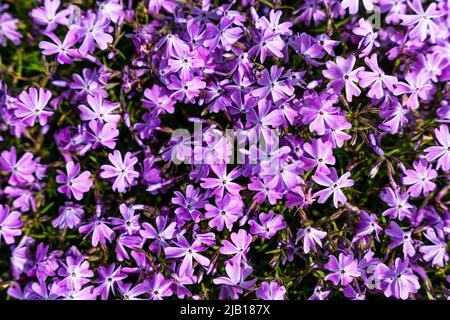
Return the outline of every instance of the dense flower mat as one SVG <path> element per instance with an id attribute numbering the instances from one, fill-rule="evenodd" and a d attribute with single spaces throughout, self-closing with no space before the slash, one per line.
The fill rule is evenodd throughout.
<path id="1" fill-rule="evenodd" d="M 0 299 L 344 299 L 389 298 L 406 299 L 448 299 L 448 273 L 450 137 L 448 124 L 450 119 L 450 1 L 390 0 L 223 1 L 161 0 L 139 1 L 117 0 L 98 1 L 18 0 L 0 3 Z"/>

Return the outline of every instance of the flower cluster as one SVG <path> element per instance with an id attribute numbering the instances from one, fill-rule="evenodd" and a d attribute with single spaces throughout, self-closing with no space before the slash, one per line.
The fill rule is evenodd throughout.
<path id="1" fill-rule="evenodd" d="M 120 0 L 82 1 L 45 0 L 41 1 L 8 1 L 0 6 L 0 298 L 31 299 L 306 299 L 317 300 L 345 298 L 359 300 L 377 296 L 400 299 L 446 299 L 450 297 L 447 252 L 450 228 L 450 2 L 445 0 L 362 0 L 342 0 L 272 1 L 244 0 L 234 1 Z"/>

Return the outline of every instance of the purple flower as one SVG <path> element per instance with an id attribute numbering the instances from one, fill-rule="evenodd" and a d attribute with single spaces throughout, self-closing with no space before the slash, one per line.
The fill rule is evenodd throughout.
<path id="1" fill-rule="evenodd" d="M 398 219 L 401 221 L 405 217 L 412 217 L 412 212 L 411 210 L 413 207 L 408 201 L 409 196 L 408 193 L 400 193 L 400 190 L 396 189 L 394 190 L 388 187 L 383 190 L 380 194 L 381 199 L 391 207 L 383 212 L 383 216 L 389 216 L 394 219 Z"/>
<path id="2" fill-rule="evenodd" d="M 145 89 L 144 95 L 148 100 L 142 98 L 143 105 L 149 108 L 156 110 L 158 114 L 161 113 L 173 113 L 175 109 L 174 106 L 176 102 L 175 100 L 171 99 L 169 95 L 165 92 L 163 88 L 155 84 L 154 84 L 151 89 Z"/>
<path id="3" fill-rule="evenodd" d="M 234 223 L 242 216 L 244 204 L 240 198 L 234 197 L 226 193 L 223 198 L 216 198 L 216 206 L 209 204 L 204 205 L 206 210 L 205 217 L 207 219 L 211 219 L 208 224 L 212 228 L 217 228 L 217 231 L 222 231 L 225 225 L 230 232 L 232 228 Z"/>
<path id="4" fill-rule="evenodd" d="M 316 183 L 327 188 L 319 191 L 313 195 L 319 197 L 318 203 L 324 203 L 333 194 L 333 205 L 337 208 L 339 203 L 344 204 L 348 201 L 341 189 L 346 187 L 350 187 L 354 185 L 354 181 L 350 178 L 349 180 L 350 172 L 345 173 L 343 176 L 339 177 L 338 178 L 336 170 L 332 167 L 330 174 L 326 175 L 318 170 L 312 178 Z"/>
<path id="5" fill-rule="evenodd" d="M 291 84 L 285 80 L 280 80 L 282 74 L 284 69 L 283 67 L 279 68 L 275 65 L 273 65 L 270 70 L 270 72 L 266 69 L 263 70 L 261 76 L 258 81 L 258 84 L 263 87 L 252 90 L 252 96 L 262 99 L 270 95 L 271 95 L 273 101 L 276 102 L 280 100 L 284 100 L 293 95 L 294 90 Z"/>
<path id="6" fill-rule="evenodd" d="M 27 91 L 29 92 L 24 91 L 19 95 L 19 99 L 15 103 L 16 108 L 14 112 L 15 115 L 20 121 L 28 126 L 33 126 L 38 119 L 40 125 L 43 126 L 47 124 L 49 117 L 54 113 L 46 109 L 47 104 L 52 96 L 51 92 L 43 88 L 39 88 L 39 92 L 36 88 L 32 87 Z"/>
<path id="7" fill-rule="evenodd" d="M 68 256 L 65 263 L 61 261 L 61 267 L 58 272 L 58 275 L 65 278 L 61 281 L 70 289 L 78 291 L 86 284 L 90 282 L 89 278 L 93 277 L 94 275 L 93 271 L 89 269 L 90 265 L 83 255 L 80 255 L 77 257 Z"/>
<path id="8" fill-rule="evenodd" d="M 315 252 L 317 252 L 316 243 L 321 249 L 322 245 L 322 239 L 326 237 L 327 236 L 327 232 L 316 229 L 308 226 L 308 227 L 300 229 L 297 234 L 296 239 L 296 243 L 301 239 L 303 238 L 303 250 L 305 254 L 308 254 L 311 250 L 311 249 Z"/>
<path id="9" fill-rule="evenodd" d="M 179 101 L 183 101 L 186 103 L 195 103 L 195 98 L 199 96 L 202 89 L 206 88 L 206 84 L 203 80 L 202 82 L 200 77 L 194 77 L 188 80 L 178 79 L 178 76 L 172 75 L 169 83 L 167 86 L 167 88 L 174 91 L 170 97 L 172 97 Z"/>
<path id="10" fill-rule="evenodd" d="M 59 63 L 64 64 L 70 64 L 73 62 L 72 58 L 76 58 L 80 56 L 78 50 L 71 48 L 78 42 L 77 30 L 73 29 L 69 29 L 63 41 L 63 42 L 53 33 L 49 32 L 47 35 L 54 43 L 46 41 L 41 41 L 39 44 L 39 48 L 43 49 L 42 54 L 45 55 L 52 55 L 57 54 L 56 59 Z"/>
<path id="11" fill-rule="evenodd" d="M 377 54 L 373 54 L 370 58 L 366 57 L 364 61 L 367 65 L 372 71 L 362 71 L 357 74 L 360 79 L 359 83 L 362 88 L 371 87 L 367 95 L 368 97 L 378 99 L 382 98 L 385 94 L 384 87 L 391 91 L 389 92 L 394 92 L 394 87 L 398 81 L 396 77 L 390 76 L 385 74 L 383 70 L 378 66 Z"/>
<path id="12" fill-rule="evenodd" d="M 357 74 L 363 70 L 364 70 L 364 67 L 360 67 L 354 70 L 353 70 L 356 60 L 356 59 L 352 54 L 345 59 L 341 57 L 336 57 L 336 63 L 328 61 L 326 64 L 327 69 L 322 71 L 323 75 L 327 78 L 332 80 L 327 86 L 332 87 L 338 92 L 339 92 L 345 87 L 347 101 L 351 102 L 353 96 L 358 96 L 361 94 L 361 90 L 357 87 L 355 83 L 358 83 L 359 79 L 358 80 Z"/>
<path id="13" fill-rule="evenodd" d="M 353 259 L 353 257 L 345 255 L 342 253 L 339 254 L 339 261 L 335 256 L 331 255 L 329 261 L 323 266 L 327 270 L 332 271 L 332 273 L 327 275 L 324 280 L 329 280 L 335 285 L 341 284 L 343 286 L 347 285 L 355 278 L 360 276 L 361 274 L 357 267 L 358 261 Z"/>
<path id="14" fill-rule="evenodd" d="M 273 211 L 271 211 L 267 214 L 263 212 L 259 214 L 259 218 L 260 224 L 258 224 L 255 220 L 251 220 L 247 223 L 250 225 L 250 231 L 252 234 L 260 236 L 261 238 L 270 239 L 275 235 L 277 231 L 285 228 L 286 224 L 282 215 L 275 215 Z"/>
<path id="15" fill-rule="evenodd" d="M 63 193 L 70 199 L 73 193 L 75 200 L 80 200 L 83 198 L 83 194 L 89 191 L 93 184 L 93 182 L 90 178 L 91 174 L 89 171 L 85 171 L 80 174 L 81 167 L 79 163 L 75 164 L 72 160 L 66 164 L 66 168 L 67 176 L 62 170 L 57 170 L 58 175 L 55 182 L 63 184 L 63 185 L 57 188 L 58 192 Z"/>
<path id="16" fill-rule="evenodd" d="M 113 37 L 109 34 L 105 32 L 105 28 L 109 27 L 110 21 L 108 17 L 100 15 L 96 16 L 96 14 L 92 13 L 88 13 L 86 17 L 81 20 L 81 26 L 77 26 L 78 34 L 79 39 L 84 39 L 78 51 L 84 56 L 89 53 L 93 52 L 95 48 L 95 42 L 101 50 L 107 49 L 108 44 L 113 42 Z"/>
<path id="17" fill-rule="evenodd" d="M 189 184 L 186 188 L 185 197 L 181 192 L 177 191 L 174 192 L 175 196 L 171 200 L 173 204 L 179 206 L 175 210 L 175 214 L 183 220 L 194 220 L 195 222 L 199 221 L 202 215 L 199 209 L 204 207 L 206 203 L 202 194 L 201 195 L 199 189 L 195 189 L 193 185 Z"/>
<path id="18" fill-rule="evenodd" d="M 266 281 L 261 284 L 261 287 L 256 290 L 256 295 L 260 298 L 264 300 L 285 300 L 286 298 L 285 296 L 286 290 L 284 286 L 280 285 L 276 282 L 273 281 L 269 282 Z"/>
<path id="19" fill-rule="evenodd" d="M 410 293 L 416 293 L 420 286 L 417 276 L 414 275 L 409 267 L 409 261 L 406 257 L 403 261 L 399 258 L 395 258 L 395 267 L 392 269 L 383 264 L 377 265 L 377 273 L 380 274 L 382 280 L 381 287 L 386 297 L 391 297 L 400 298 L 404 300 L 407 299 Z"/>
<path id="20" fill-rule="evenodd" d="M 33 182 L 36 179 L 33 175 L 36 169 L 36 163 L 33 159 L 33 155 L 29 152 L 26 152 L 17 162 L 17 155 L 16 148 L 12 147 L 10 151 L 4 150 L 0 155 L 0 167 L 2 171 L 11 173 L 9 178 L 8 183 L 12 185 L 15 185 Z"/>
<path id="21" fill-rule="evenodd" d="M 257 178 L 252 177 L 251 180 L 252 182 L 247 186 L 249 190 L 255 191 L 259 191 L 255 194 L 254 198 L 261 204 L 262 203 L 267 199 L 271 205 L 274 205 L 277 201 L 283 197 L 281 193 L 278 192 L 272 188 L 270 188 L 264 180 L 261 180 Z"/>
<path id="22" fill-rule="evenodd" d="M 69 21 L 67 16 L 70 14 L 70 10 L 66 9 L 57 12 L 60 6 L 61 2 L 60 0 L 44 0 L 44 5 L 37 8 L 31 10 L 30 15 L 35 23 L 46 27 L 45 31 L 49 32 L 55 30 L 58 25 L 68 25 Z"/>
<path id="23" fill-rule="evenodd" d="M 252 236 L 245 231 L 244 229 L 240 229 L 237 233 L 230 234 L 231 242 L 227 240 L 222 240 L 222 246 L 219 250 L 221 254 L 228 255 L 235 255 L 228 261 L 232 261 L 240 264 L 242 261 L 247 262 L 246 254 L 250 251 L 250 245 L 252 241 Z"/>
<path id="24" fill-rule="evenodd" d="M 58 227 L 61 229 L 67 228 L 71 229 L 75 228 L 79 226 L 85 213 L 82 206 L 75 204 L 71 202 L 66 202 L 64 206 L 59 206 L 59 213 L 58 217 L 52 220 L 53 227 Z"/>
<path id="25" fill-rule="evenodd" d="M 305 153 L 301 159 L 305 164 L 304 170 L 309 170 L 312 168 L 317 166 L 317 170 L 322 172 L 327 175 L 330 171 L 327 165 L 335 165 L 335 158 L 333 155 L 332 143 L 328 141 L 324 141 L 321 139 L 313 139 L 311 143 L 306 142 L 303 146 Z"/>
<path id="26" fill-rule="evenodd" d="M 20 212 L 16 211 L 11 211 L 7 205 L 0 205 L 0 242 L 2 237 L 8 245 L 13 244 L 15 236 L 20 236 L 23 232 L 19 229 L 22 227 L 23 223 L 20 218 L 21 218 Z"/>
<path id="27" fill-rule="evenodd" d="M 412 230 L 406 231 L 402 230 L 396 222 L 390 221 L 390 229 L 388 229 L 384 232 L 394 241 L 388 246 L 392 249 L 402 244 L 403 248 L 404 257 L 413 257 L 416 251 L 415 251 L 413 243 L 413 239 L 411 238 Z"/>
<path id="28" fill-rule="evenodd" d="M 230 262 L 225 264 L 225 270 L 227 274 L 227 277 L 219 277 L 214 279 L 213 282 L 214 284 L 222 286 L 220 294 L 220 299 L 225 299 L 229 297 L 234 300 L 238 299 L 240 294 L 242 294 L 244 290 L 251 290 L 256 282 L 256 279 L 246 281 L 246 278 L 252 273 L 253 269 L 249 266 L 243 267 L 239 263 L 235 262 Z"/>
<path id="29" fill-rule="evenodd" d="M 417 38 L 422 42 L 426 39 L 428 34 L 431 43 L 436 43 L 436 36 L 439 32 L 439 26 L 432 20 L 445 14 L 441 12 L 437 9 L 437 4 L 432 2 L 424 12 L 422 5 L 421 0 L 412 0 L 412 2 L 408 2 L 408 6 L 416 13 L 412 15 L 407 15 L 403 14 L 398 17 L 402 20 L 402 25 L 408 26 L 413 28 L 409 32 L 409 37 L 413 38 Z"/>
<path id="30" fill-rule="evenodd" d="M 176 226 L 176 222 L 173 222 L 166 226 L 167 222 L 167 218 L 162 216 L 158 216 L 155 221 L 157 228 L 156 230 L 151 224 L 145 222 L 142 224 L 143 230 L 140 231 L 140 235 L 144 238 L 154 240 L 149 247 L 150 251 L 155 252 L 158 257 L 162 248 L 163 249 L 170 246 L 167 241 L 173 239 L 175 232 Z"/>
<path id="31" fill-rule="evenodd" d="M 438 266 L 444 269 L 449 259 L 449 257 L 446 249 L 447 247 L 447 243 L 438 237 L 435 232 L 433 228 L 428 228 L 424 235 L 427 239 L 433 243 L 432 245 L 422 245 L 419 250 L 423 255 L 423 259 L 426 261 L 431 261 L 433 266 Z"/>
<path id="32" fill-rule="evenodd" d="M 410 72 L 406 74 L 405 79 L 407 83 L 398 82 L 394 91 L 394 95 L 410 94 L 406 105 L 412 109 L 417 109 L 419 106 L 419 97 L 422 99 L 426 99 L 430 90 L 432 86 L 430 83 L 430 74 L 425 70 L 423 69 L 419 72 Z"/>
<path id="33" fill-rule="evenodd" d="M 222 198 L 226 189 L 230 194 L 235 196 L 239 196 L 239 192 L 243 188 L 238 184 L 232 181 L 240 176 L 240 172 L 239 168 L 234 168 L 231 172 L 227 174 L 227 164 L 220 164 L 218 165 L 211 165 L 211 169 L 218 178 L 203 178 L 200 180 L 204 181 L 200 184 L 202 188 L 207 189 L 213 189 L 212 195 L 215 195 Z"/>
<path id="34" fill-rule="evenodd" d="M 189 243 L 184 236 L 179 236 L 175 243 L 178 247 L 165 247 L 164 250 L 166 257 L 170 259 L 175 258 L 184 258 L 180 266 L 180 273 L 186 273 L 187 271 L 192 269 L 193 259 L 197 261 L 201 265 L 205 267 L 209 266 L 210 260 L 198 253 L 207 250 L 207 247 L 203 246 L 203 240 L 199 239 L 194 240 L 192 244 Z"/>
<path id="35" fill-rule="evenodd" d="M 436 169 L 442 168 L 446 172 L 450 170 L 450 137 L 449 130 L 447 125 L 441 125 L 439 128 L 435 129 L 435 137 L 439 145 L 426 148 L 424 151 L 427 153 L 426 157 L 427 161 L 433 161 L 437 159 L 437 164 Z"/>
<path id="36" fill-rule="evenodd" d="M 98 272 L 99 277 L 93 282 L 99 284 L 94 290 L 95 294 L 101 297 L 102 300 L 107 300 L 111 291 L 116 296 L 115 288 L 119 286 L 123 280 L 127 278 L 127 275 L 122 273 L 122 268 L 120 265 L 116 270 L 115 264 L 111 264 L 109 267 L 101 266 L 99 267 Z"/>
<path id="37" fill-rule="evenodd" d="M 17 25 L 19 22 L 19 20 L 14 18 L 9 14 L 1 11 L 3 11 L 4 5 L 0 7 L 0 26 L 1 24 L 0 33 L 0 43 L 4 48 L 7 44 L 7 38 L 15 45 L 19 45 L 21 40 L 22 36 L 17 30 Z"/>
<path id="38" fill-rule="evenodd" d="M 78 106 L 79 110 L 81 111 L 80 118 L 84 121 L 97 120 L 108 123 L 118 124 L 120 120 L 121 116 L 112 112 L 120 107 L 120 103 L 113 103 L 103 99 L 103 98 L 100 94 L 96 94 L 93 96 L 87 95 L 87 101 L 90 107 L 90 108 L 82 104 Z"/>
<path id="39" fill-rule="evenodd" d="M 106 221 L 100 217 L 94 216 L 91 221 L 79 227 L 79 233 L 86 234 L 85 238 L 92 233 L 92 240 L 91 242 L 93 247 L 97 247 L 100 242 L 103 246 L 106 245 L 107 241 L 111 243 L 115 236 L 114 231 L 108 226 Z"/>
<path id="40" fill-rule="evenodd" d="M 408 189 L 408 193 L 413 197 L 418 197 L 423 193 L 424 197 L 428 195 L 430 191 L 434 190 L 436 188 L 436 184 L 434 182 L 430 181 L 438 176 L 437 171 L 432 168 L 432 165 L 428 165 L 424 158 L 419 161 L 413 163 L 414 170 L 410 169 L 405 170 L 405 175 L 403 179 L 403 183 L 410 186 Z"/>
<path id="41" fill-rule="evenodd" d="M 108 155 L 108 158 L 112 165 L 103 165 L 99 168 L 102 170 L 100 174 L 101 177 L 106 179 L 111 178 L 115 178 L 112 188 L 114 192 L 115 191 L 122 193 L 129 187 L 133 186 L 135 182 L 135 179 L 139 177 L 139 172 L 134 170 L 134 166 L 139 160 L 130 152 L 126 152 L 124 159 L 122 159 L 121 151 L 115 150 L 113 153 Z"/>
<path id="42" fill-rule="evenodd" d="M 165 279 L 165 277 L 160 273 L 155 273 L 151 279 L 149 280 L 145 280 L 145 286 L 147 290 L 146 290 L 149 294 L 150 300 L 161 300 L 165 297 L 170 297 L 173 293 L 171 289 L 172 281 L 172 280 Z"/>
<path id="43" fill-rule="evenodd" d="M 92 143 L 92 148 L 94 149 L 99 148 L 101 145 L 110 149 L 114 149 L 116 145 L 116 140 L 120 133 L 115 124 L 111 123 L 104 123 L 100 121 L 92 120 L 89 123 L 89 127 L 91 130 L 91 132 L 87 131 L 85 136 L 86 140 Z"/>
<path id="44" fill-rule="evenodd" d="M 379 232 L 383 230 L 382 229 L 378 224 L 377 220 L 377 216 L 374 214 L 369 214 L 363 210 L 361 210 L 359 214 L 360 214 L 360 218 L 359 222 L 357 226 L 357 232 L 355 236 L 355 240 L 360 239 L 371 234 L 375 231 L 375 236 L 378 242 L 380 241 L 379 236 Z"/>
<path id="45" fill-rule="evenodd" d="M 343 0 L 341 3 L 342 8 L 345 9 L 349 9 L 349 13 L 352 15 L 356 14 L 359 10 L 359 4 L 360 0 Z M 364 8 L 368 11 L 372 11 L 374 6 L 373 5 L 373 0 L 362 0 L 363 2 Z"/>

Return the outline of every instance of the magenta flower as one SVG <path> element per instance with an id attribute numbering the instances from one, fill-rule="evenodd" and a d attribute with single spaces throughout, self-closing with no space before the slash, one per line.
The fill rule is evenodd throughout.
<path id="1" fill-rule="evenodd" d="M 328 87 L 333 87 L 337 92 L 341 92 L 341 90 L 345 87 L 347 101 L 351 102 L 353 96 L 358 96 L 361 94 L 361 90 L 357 87 L 355 83 L 358 83 L 359 79 L 358 80 L 357 74 L 363 70 L 364 70 L 364 67 L 360 67 L 354 70 L 353 70 L 356 60 L 355 56 L 351 55 L 345 59 L 341 57 L 336 57 L 336 62 L 326 62 L 327 69 L 322 71 L 322 74 L 327 78 L 332 80 L 328 85 Z"/>
<path id="2" fill-rule="evenodd" d="M 359 72 L 358 76 L 360 79 L 359 83 L 362 88 L 371 87 L 367 95 L 368 97 L 378 99 L 382 98 L 385 94 L 384 87 L 388 89 L 390 92 L 394 92 L 394 87 L 398 81 L 396 77 L 386 75 L 382 69 L 378 65 L 377 54 L 373 54 L 370 58 L 366 57 L 364 61 L 367 65 L 372 71 L 363 71 Z"/>
<path id="3" fill-rule="evenodd" d="M 403 249 L 403 253 L 405 258 L 414 256 L 416 252 L 413 243 L 413 239 L 411 238 L 412 230 L 406 231 L 402 230 L 396 222 L 390 221 L 390 229 L 385 230 L 385 233 L 392 239 L 392 243 L 388 246 L 392 249 L 402 244 Z"/>
<path id="4" fill-rule="evenodd" d="M 20 230 L 23 224 L 20 218 L 21 216 L 20 212 L 16 211 L 11 211 L 7 205 L 0 205 L 0 242 L 2 237 L 8 245 L 13 244 L 15 236 L 19 236 L 22 234 L 22 230 Z"/>
<path id="5" fill-rule="evenodd" d="M 74 58 L 80 57 L 78 50 L 71 48 L 78 42 L 77 30 L 70 28 L 63 41 L 63 42 L 54 34 L 50 32 L 46 34 L 54 43 L 46 41 L 41 41 L 38 46 L 43 49 L 42 54 L 45 55 L 52 55 L 57 54 L 56 59 L 59 63 L 64 64 L 71 64 Z"/>
<path id="6" fill-rule="evenodd" d="M 424 197 L 428 195 L 430 191 L 434 190 L 436 188 L 436 184 L 434 182 L 430 181 L 438 176 L 437 171 L 432 168 L 432 165 L 428 165 L 424 158 L 419 161 L 413 163 L 414 170 L 410 169 L 405 170 L 405 175 L 403 179 L 403 183 L 410 186 L 408 189 L 408 193 L 413 197 L 418 197 L 423 193 Z"/>
<path id="7" fill-rule="evenodd" d="M 197 261 L 201 265 L 205 267 L 209 266 L 210 260 L 198 253 L 208 249 L 203 245 L 203 241 L 201 239 L 197 239 L 190 245 L 184 236 L 179 236 L 177 241 L 175 243 L 178 247 L 165 247 L 164 250 L 166 257 L 170 259 L 177 258 L 184 258 L 180 266 L 180 273 L 186 273 L 187 271 L 192 269 L 193 263 L 193 259 Z"/>
<path id="8" fill-rule="evenodd" d="M 227 51 L 231 50 L 231 46 L 241 37 L 242 31 L 241 27 L 232 27 L 234 21 L 225 16 L 220 19 L 219 27 L 217 27 L 211 23 L 207 24 L 206 29 L 206 35 L 208 39 L 204 41 L 204 46 L 212 50 L 216 48 L 219 44 Z"/>
<path id="9" fill-rule="evenodd" d="M 205 189 L 213 189 L 212 195 L 215 195 L 222 198 L 226 189 L 229 193 L 234 196 L 239 196 L 239 192 L 243 188 L 238 184 L 232 181 L 240 176 L 240 172 L 239 168 L 234 168 L 231 172 L 227 174 L 227 164 L 222 164 L 216 165 L 214 164 L 210 166 L 212 170 L 217 177 L 218 178 L 203 178 L 200 180 L 204 181 L 199 185 Z"/>
<path id="10" fill-rule="evenodd" d="M 257 235 L 262 238 L 269 239 L 273 237 L 277 232 L 277 231 L 285 228 L 286 224 L 282 215 L 281 214 L 277 215 L 272 211 L 267 214 L 263 212 L 259 214 L 259 218 L 260 224 L 255 220 L 251 220 L 247 223 L 250 225 L 250 231 L 253 235 Z"/>
<path id="11" fill-rule="evenodd" d="M 398 219 L 401 221 L 405 217 L 412 217 L 412 212 L 411 210 L 413 207 L 408 201 L 409 196 L 408 193 L 402 193 L 397 189 L 394 190 L 390 188 L 385 188 L 380 194 L 380 198 L 387 204 L 391 207 L 383 212 L 383 216 L 389 216 L 394 219 Z"/>
<path id="12" fill-rule="evenodd" d="M 434 131 L 436 140 L 438 146 L 428 147 L 423 151 L 427 153 L 426 156 L 427 161 L 433 161 L 437 159 L 437 164 L 436 169 L 442 168 L 446 172 L 450 170 L 450 138 L 449 129 L 447 125 L 442 125 Z"/>
<path id="13" fill-rule="evenodd" d="M 84 193 L 88 192 L 93 184 L 93 182 L 90 178 L 91 174 L 89 171 L 85 171 L 80 174 L 81 167 L 79 163 L 75 164 L 72 160 L 66 164 L 66 170 L 67 174 L 60 170 L 57 170 L 58 175 L 56 178 L 56 182 L 64 185 L 57 188 L 58 192 L 63 193 L 70 199 L 72 194 L 76 200 L 81 200 Z"/>
<path id="14" fill-rule="evenodd" d="M 126 152 L 124 159 L 122 159 L 121 151 L 115 150 L 113 153 L 108 155 L 108 159 L 112 165 L 102 165 L 100 168 L 101 171 L 100 176 L 105 179 L 115 178 L 112 188 L 114 192 L 115 191 L 122 193 L 128 188 L 134 185 L 136 180 L 139 176 L 139 172 L 134 170 L 134 166 L 139 160 L 130 152 Z"/>
<path id="15" fill-rule="evenodd" d="M 174 91 L 170 97 L 172 97 L 179 101 L 183 101 L 186 103 L 195 103 L 195 98 L 199 96 L 202 89 L 206 88 L 206 84 L 203 80 L 202 82 L 200 77 L 192 77 L 192 79 L 187 80 L 179 79 L 176 75 L 172 75 L 169 83 L 167 86 L 167 88 Z"/>
<path id="16" fill-rule="evenodd" d="M 92 233 L 91 243 L 93 247 L 97 247 L 100 242 L 104 247 L 107 242 L 112 242 L 115 236 L 114 231 L 108 226 L 108 222 L 98 216 L 94 216 L 91 221 L 79 227 L 78 231 L 82 234 L 86 234 L 85 238 Z"/>
<path id="17" fill-rule="evenodd" d="M 19 95 L 19 99 L 15 103 L 16 108 L 14 112 L 15 115 L 20 121 L 28 126 L 33 126 L 38 119 L 40 125 L 43 126 L 47 124 L 49 117 L 54 113 L 45 108 L 52 96 L 51 92 L 43 88 L 39 88 L 39 92 L 36 88 L 32 87 L 27 91 L 29 92 L 24 91 Z"/>
<path id="18" fill-rule="evenodd" d="M 355 278 L 359 277 L 361 274 L 357 267 L 358 261 L 351 256 L 344 255 L 343 253 L 339 253 L 339 261 L 335 256 L 331 255 L 329 261 L 323 267 L 328 270 L 333 272 L 325 277 L 325 281 L 329 280 L 335 285 L 341 284 L 343 286 L 347 285 Z"/>
<path id="19" fill-rule="evenodd" d="M 206 219 L 211 219 L 208 224 L 212 228 L 216 228 L 218 232 L 223 230 L 225 225 L 230 232 L 232 228 L 234 223 L 242 216 L 244 204 L 240 198 L 234 197 L 226 193 L 223 198 L 215 198 L 216 206 L 209 204 L 205 204 L 205 209 L 206 211 L 204 215 Z"/>
<path id="20" fill-rule="evenodd" d="M 348 201 L 341 189 L 343 188 L 350 187 L 354 185 L 354 181 L 350 178 L 349 180 L 350 172 L 345 173 L 343 176 L 339 177 L 338 178 L 336 170 L 332 168 L 329 175 L 326 175 L 318 170 L 312 178 L 316 183 L 327 188 L 316 192 L 314 195 L 319 197 L 318 203 L 323 203 L 333 194 L 333 205 L 337 208 L 339 203 L 344 204 Z"/>
<path id="21" fill-rule="evenodd" d="M 285 300 L 286 298 L 285 293 L 286 295 L 286 290 L 284 286 L 280 285 L 276 282 L 272 281 L 271 282 L 263 281 L 265 282 L 261 283 L 261 287 L 256 290 L 256 294 L 260 299 L 267 300 Z"/>
<path id="22" fill-rule="evenodd" d="M 175 100 L 171 99 L 169 95 L 165 92 L 163 88 L 155 84 L 154 84 L 151 89 L 144 89 L 144 95 L 146 99 L 142 99 L 143 105 L 149 108 L 156 110 L 158 114 L 161 113 L 173 113 L 175 109 L 174 106 L 176 102 Z"/>
<path id="23" fill-rule="evenodd" d="M 409 32 L 409 37 L 414 38 L 418 38 L 421 42 L 425 41 L 428 35 L 431 43 L 436 43 L 436 36 L 440 30 L 439 26 L 432 20 L 445 14 L 439 10 L 436 3 L 431 3 L 425 11 L 422 6 L 421 0 L 412 0 L 412 2 L 408 2 L 408 6 L 416 13 L 411 15 L 402 14 L 398 17 L 402 20 L 402 25 L 407 26 L 412 28 Z"/>
<path id="24" fill-rule="evenodd" d="M 275 34 L 288 35 L 292 35 L 292 29 L 291 31 L 292 22 L 286 22 L 280 23 L 280 19 L 283 13 L 281 10 L 277 11 L 271 10 L 269 14 L 269 20 L 267 17 L 263 16 L 258 20 L 255 26 L 260 29 L 267 30 L 271 33 Z"/>
<path id="25" fill-rule="evenodd" d="M 99 93 L 93 96 L 87 95 L 87 101 L 90 107 L 90 108 L 82 104 L 77 107 L 81 111 L 80 118 L 84 121 L 97 120 L 108 123 L 118 124 L 120 120 L 121 116 L 112 112 L 120 107 L 120 103 L 113 103 L 103 99 Z"/>
<path id="26" fill-rule="evenodd" d="M 267 199 L 271 205 L 274 205 L 277 201 L 283 197 L 281 193 L 269 187 L 265 181 L 257 178 L 252 177 L 251 180 L 252 182 L 247 186 L 249 190 L 255 191 L 259 191 L 255 194 L 254 198 L 261 204 L 262 203 Z"/>
<path id="27" fill-rule="evenodd" d="M 416 293 L 420 287 L 417 276 L 415 276 L 409 267 L 409 261 L 406 257 L 403 261 L 399 258 L 396 258 L 394 268 L 392 269 L 383 264 L 377 265 L 377 272 L 381 275 L 382 279 L 381 288 L 383 290 L 386 297 L 391 297 L 400 298 L 404 300 L 407 299 L 410 293 Z"/>
<path id="28" fill-rule="evenodd" d="M 175 214 L 183 220 L 193 220 L 196 222 L 200 221 L 202 214 L 199 209 L 204 207 L 206 203 L 204 199 L 204 195 L 200 193 L 199 189 L 194 188 L 191 184 L 186 187 L 185 195 L 178 191 L 174 192 L 175 196 L 171 200 L 173 204 L 179 206 L 175 210 Z"/>
<path id="29" fill-rule="evenodd" d="M 375 214 L 369 214 L 363 210 L 361 210 L 359 214 L 360 218 L 359 222 L 357 226 L 357 232 L 355 236 L 354 240 L 363 238 L 364 237 L 368 236 L 374 232 L 375 232 L 375 236 L 378 242 L 380 242 L 379 236 L 379 232 L 383 230 L 382 229 L 378 224 L 377 217 Z"/>
<path id="30" fill-rule="evenodd" d="M 244 229 L 240 229 L 237 233 L 231 233 L 230 237 L 231 241 L 227 240 L 222 240 L 222 246 L 219 250 L 221 254 L 228 255 L 235 255 L 231 259 L 227 260 L 240 264 L 242 261 L 247 262 L 247 258 L 246 256 L 250 249 L 250 245 L 252 241 L 252 236 L 245 231 Z"/>
<path id="31" fill-rule="evenodd" d="M 33 175 L 36 169 L 36 163 L 33 159 L 33 155 L 29 152 L 25 153 L 17 162 L 17 155 L 16 148 L 12 147 L 10 151 L 4 150 L 0 155 L 0 169 L 5 172 L 10 172 L 11 174 L 8 181 L 9 184 L 14 185 L 22 184 L 32 182 L 36 179 Z"/>
<path id="32" fill-rule="evenodd" d="M 429 241 L 433 243 L 432 245 L 422 245 L 419 250 L 423 255 L 423 259 L 426 261 L 431 261 L 433 266 L 438 266 L 442 268 L 446 266 L 449 259 L 447 251 L 447 243 L 442 239 L 438 238 L 434 229 L 428 228 L 424 235 Z"/>

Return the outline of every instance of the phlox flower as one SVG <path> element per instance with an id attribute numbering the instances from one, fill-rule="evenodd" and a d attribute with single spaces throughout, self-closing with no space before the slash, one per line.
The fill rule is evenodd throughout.
<path id="1" fill-rule="evenodd" d="M 134 185 L 135 181 L 139 176 L 139 172 L 134 170 L 134 165 L 139 161 L 131 152 L 127 152 L 123 159 L 120 151 L 114 149 L 114 152 L 108 155 L 108 159 L 112 165 L 102 165 L 100 168 L 101 171 L 100 176 L 105 179 L 115 178 L 112 188 L 114 192 L 115 191 L 122 193 L 128 188 Z"/>
<path id="2" fill-rule="evenodd" d="M 348 201 L 341 189 L 346 187 L 350 187 L 354 185 L 354 181 L 350 178 L 349 180 L 350 172 L 345 173 L 343 176 L 339 177 L 338 178 L 336 170 L 332 168 L 329 175 L 326 175 L 318 170 L 312 178 L 316 183 L 327 188 L 316 192 L 314 195 L 319 197 L 318 203 L 323 203 L 333 194 L 333 205 L 337 208 L 339 203 L 344 204 Z"/>
<path id="3" fill-rule="evenodd" d="M 58 175 L 56 178 L 56 182 L 64 185 L 58 187 L 58 192 L 63 193 L 70 199 L 73 193 L 75 200 L 81 200 L 84 193 L 88 192 L 93 184 L 93 182 L 90 178 L 91 174 L 89 171 L 85 171 L 80 174 L 81 167 L 79 163 L 75 164 L 72 160 L 66 164 L 66 173 L 60 170 L 57 170 Z"/>

